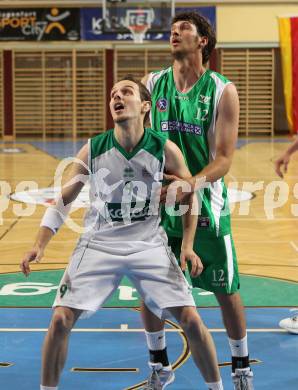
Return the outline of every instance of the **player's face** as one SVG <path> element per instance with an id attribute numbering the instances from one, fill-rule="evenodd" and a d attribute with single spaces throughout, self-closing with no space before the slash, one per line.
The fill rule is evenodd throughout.
<path id="1" fill-rule="evenodd" d="M 182 58 L 188 54 L 197 51 L 200 47 L 200 43 L 204 37 L 200 37 L 198 33 L 195 25 L 189 21 L 178 21 L 172 25 L 171 30 L 170 42 L 171 46 L 171 50 L 174 58 Z"/>
<path id="2" fill-rule="evenodd" d="M 142 104 L 138 85 L 132 81 L 128 80 L 122 80 L 114 85 L 111 92 L 110 105 L 111 114 L 115 123 L 123 122 L 129 119 L 135 118 L 141 115 Z"/>

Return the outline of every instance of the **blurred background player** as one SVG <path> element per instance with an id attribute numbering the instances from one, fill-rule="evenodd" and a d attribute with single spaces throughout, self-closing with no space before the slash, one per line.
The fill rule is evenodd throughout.
<path id="1" fill-rule="evenodd" d="M 288 167 L 292 154 L 294 154 L 298 149 L 298 137 L 289 147 L 275 162 L 275 170 L 279 177 L 284 178 L 284 174 L 287 173 Z M 298 307 L 297 309 L 293 309 L 290 311 L 293 311 L 293 315 L 290 317 L 284 319 L 279 322 L 279 326 L 284 329 L 285 329 L 289 332 L 294 334 L 298 334 Z"/>

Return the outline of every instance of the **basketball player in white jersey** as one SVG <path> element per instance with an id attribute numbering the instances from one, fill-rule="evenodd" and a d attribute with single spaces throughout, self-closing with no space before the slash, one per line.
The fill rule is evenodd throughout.
<path id="1" fill-rule="evenodd" d="M 149 113 L 151 106 L 150 94 L 142 84 L 131 78 L 127 78 L 115 84 L 111 91 L 110 108 L 115 123 L 114 128 L 91 139 L 79 152 L 72 166 L 68 182 L 63 186 L 61 196 L 57 200 L 55 206 L 48 208 L 43 218 L 34 246 L 24 257 L 20 266 L 25 275 L 30 274 L 30 262 L 40 260 L 49 241 L 63 223 L 70 205 L 79 193 L 87 178 L 90 183 L 90 207 L 85 216 L 86 232 L 81 235 L 60 284 L 54 304 L 54 310 L 51 323 L 43 347 L 42 376 L 41 390 L 56 390 L 67 355 L 68 338 L 72 328 L 79 317 L 96 311 L 118 287 L 123 276 L 127 276 L 132 281 L 148 307 L 162 319 L 168 312 L 175 317 L 187 336 L 194 361 L 202 373 L 208 389 L 223 389 L 217 362 L 215 347 L 210 334 L 197 313 L 190 289 L 174 256 L 167 244 L 166 234 L 160 223 L 159 208 L 154 201 L 160 188 L 164 171 L 185 178 L 190 176 L 181 153 L 176 145 L 149 129 L 144 129 L 144 122 Z M 189 195 L 186 199 L 184 206 L 189 205 L 187 213 L 183 215 L 184 233 L 181 251 L 182 270 L 187 260 L 191 262 L 193 277 L 201 273 L 202 269 L 200 260 L 192 248 L 197 218 L 192 212 L 193 195 Z M 157 364 L 154 368 L 157 378 L 161 367 Z M 155 390 L 163 388 L 156 382 Z"/>

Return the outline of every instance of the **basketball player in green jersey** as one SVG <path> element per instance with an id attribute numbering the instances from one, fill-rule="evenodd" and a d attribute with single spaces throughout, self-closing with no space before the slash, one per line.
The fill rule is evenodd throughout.
<path id="1" fill-rule="evenodd" d="M 47 244 L 63 223 L 72 201 L 76 198 L 88 178 L 90 186 L 90 207 L 86 213 L 84 221 L 85 231 L 80 237 L 57 291 L 51 323 L 44 342 L 43 353 L 41 390 L 57 390 L 60 376 L 66 359 L 69 333 L 80 315 L 94 313 L 118 287 L 124 274 L 131 280 L 150 309 L 162 317 L 169 312 L 175 317 L 187 336 L 195 363 L 201 371 L 208 389 L 223 390 L 215 349 L 212 337 L 204 325 L 197 312 L 190 288 L 170 249 L 167 245 L 167 236 L 160 222 L 159 201 L 156 205 L 155 200 L 159 191 L 164 169 L 183 177 L 191 176 L 185 164 L 182 154 L 175 144 L 150 129 L 144 129 L 144 120 L 151 108 L 150 95 L 142 83 L 127 78 L 114 85 L 111 92 L 110 109 L 115 124 L 114 128 L 92 138 L 79 152 L 71 167 L 67 183 L 63 186 L 61 195 L 53 206 L 47 208 L 33 249 L 26 254 L 21 263 L 21 270 L 27 277 L 30 272 L 30 262 L 41 258 Z M 195 232 L 197 216 L 193 215 L 193 194 L 190 192 L 184 206 L 189 209 L 184 216 L 184 232 L 182 250 L 186 260 L 191 261 L 193 276 L 198 275 L 202 270 L 200 258 L 193 252 L 193 240 Z M 162 366 L 158 363 L 154 367 L 155 384 L 159 386 Z"/>
<path id="2" fill-rule="evenodd" d="M 238 94 L 234 84 L 218 73 L 208 70 L 205 66 L 216 43 L 215 33 L 207 20 L 195 12 L 185 12 L 174 17 L 172 21 L 170 41 L 172 54 L 174 61 L 171 67 L 144 77 L 142 81 L 150 91 L 152 96 L 151 122 L 153 129 L 158 129 L 178 145 L 184 156 L 192 176 L 188 183 L 198 195 L 201 206 L 194 246 L 196 253 L 200 256 L 204 269 L 200 276 L 192 279 L 193 286 L 214 292 L 222 311 L 223 321 L 228 334 L 232 357 L 232 377 L 235 389 L 253 389 L 253 374 L 249 366 L 245 313 L 239 293 L 239 278 L 234 245 L 232 240 L 227 192 L 223 179 L 230 169 L 233 154 L 237 139 L 239 110 Z M 165 367 L 169 367 L 163 325 L 144 305 L 142 312 L 151 362 L 161 362 Z M 179 260 L 181 239 L 181 219 L 165 214 L 163 221 L 173 251 Z M 169 189 L 166 185 L 162 193 L 162 201 Z M 183 192 L 178 192 L 176 200 L 180 200 Z M 146 387 L 150 389 L 150 376 Z M 180 179 L 170 176 L 171 181 Z"/>

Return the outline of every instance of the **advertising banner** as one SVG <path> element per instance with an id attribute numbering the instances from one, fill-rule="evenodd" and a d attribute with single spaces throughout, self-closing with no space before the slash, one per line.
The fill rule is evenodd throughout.
<path id="1" fill-rule="evenodd" d="M 102 13 L 102 8 L 86 8 L 81 10 L 81 38 L 84 40 L 117 40 L 121 41 L 128 40 L 133 40 L 132 35 L 127 29 L 127 32 L 117 32 L 117 26 L 123 25 L 122 21 L 125 19 L 127 8 L 123 8 L 118 11 L 117 21 L 113 15 L 113 23 L 115 26 L 115 32 L 104 32 L 104 25 Z M 188 10 L 189 11 L 196 11 L 207 18 L 215 29 L 216 17 L 216 7 L 189 7 L 185 8 L 176 8 L 176 13 Z M 159 40 L 169 41 L 169 26 L 163 31 L 152 31 L 148 30 L 144 39 L 154 41 Z M 152 24 L 152 27 L 156 26 L 163 25 L 162 21 L 157 20 L 163 14 L 155 8 L 154 10 L 155 18 Z M 110 26 L 109 30 L 111 30 Z"/>
<path id="2" fill-rule="evenodd" d="M 0 10 L 0 40 L 11 41 L 61 41 L 68 40 L 75 41 L 80 39 L 80 9 L 54 8 L 40 9 L 4 9 Z"/>

